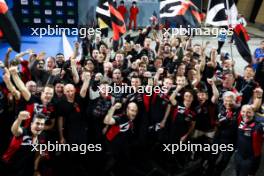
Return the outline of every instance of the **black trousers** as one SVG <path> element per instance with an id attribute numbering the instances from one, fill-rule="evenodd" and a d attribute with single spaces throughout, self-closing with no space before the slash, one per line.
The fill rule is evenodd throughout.
<path id="1" fill-rule="evenodd" d="M 218 41 L 218 46 L 217 53 L 220 54 L 221 52 L 221 50 L 225 42 L 223 41 Z"/>
<path id="2" fill-rule="evenodd" d="M 237 151 L 235 154 L 235 159 L 236 175 L 238 176 L 242 176 L 255 175 L 260 165 L 261 157 L 259 157 L 243 158 Z"/>
<path id="3" fill-rule="evenodd" d="M 217 154 L 211 154 L 208 161 L 209 164 L 207 169 L 205 173 L 206 176 L 221 176 L 222 172 L 224 171 L 228 164 L 234 152 L 232 151 L 222 151 Z"/>

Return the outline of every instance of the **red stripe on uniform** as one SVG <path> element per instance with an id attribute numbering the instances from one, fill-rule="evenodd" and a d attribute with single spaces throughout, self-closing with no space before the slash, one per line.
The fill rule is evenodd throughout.
<path id="1" fill-rule="evenodd" d="M 113 125 L 113 127 L 112 125 L 106 135 L 106 138 L 110 141 L 111 141 L 118 135 L 120 131 L 120 127 L 117 125 Z"/>
<path id="2" fill-rule="evenodd" d="M 23 137 L 21 136 L 19 137 L 13 137 L 7 150 L 4 154 L 2 158 L 5 162 L 9 162 L 12 157 L 19 148 L 23 140 Z"/>

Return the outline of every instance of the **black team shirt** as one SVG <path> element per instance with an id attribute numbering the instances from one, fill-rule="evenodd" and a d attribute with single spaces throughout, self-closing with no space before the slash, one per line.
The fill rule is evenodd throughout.
<path id="1" fill-rule="evenodd" d="M 86 133 L 87 121 L 84 110 L 85 101 L 81 97 L 76 95 L 73 103 L 67 101 L 66 97 L 63 98 L 58 105 L 58 117 L 62 116 L 64 124 L 63 125 L 64 130 L 63 132 L 67 143 L 72 143 L 79 144 L 86 143 Z"/>
<path id="2" fill-rule="evenodd" d="M 22 128 L 23 132 L 22 135 L 13 138 L 8 149 L 5 153 L 2 158 L 5 163 L 8 163 L 8 171 L 6 172 L 12 172 L 8 174 L 11 174 L 22 176 L 27 175 L 32 175 L 34 171 L 35 151 L 32 151 L 33 148 L 32 143 L 32 134 L 30 130 L 31 129 Z M 39 143 L 39 136 L 35 144 Z"/>
<path id="3" fill-rule="evenodd" d="M 133 133 L 133 122 L 124 114 L 120 114 L 122 115 L 116 115 L 112 118 L 114 118 L 116 123 L 114 125 L 110 126 L 109 130 L 107 131 L 106 136 L 107 140 L 111 142 L 116 141 L 124 141 L 128 139 Z"/>

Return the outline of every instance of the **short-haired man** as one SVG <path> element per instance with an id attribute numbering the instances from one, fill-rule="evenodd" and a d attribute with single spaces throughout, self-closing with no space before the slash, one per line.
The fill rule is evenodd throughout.
<path id="1" fill-rule="evenodd" d="M 235 158 L 236 170 L 238 176 L 242 176 L 255 175 L 260 165 L 261 157 L 261 152 L 263 141 L 263 126 L 255 120 L 255 115 L 254 108 L 250 105 L 243 105 L 241 111 L 241 117 L 238 119 L 240 123 L 239 122 L 237 141 L 237 150 L 235 154 Z"/>
<path id="2" fill-rule="evenodd" d="M 104 120 L 105 125 L 110 125 L 109 129 L 106 134 L 106 136 L 108 143 L 108 150 L 110 154 L 110 157 L 106 165 L 110 167 L 106 168 L 105 167 L 105 172 L 109 171 L 113 167 L 116 165 L 119 166 L 118 173 L 118 174 L 122 174 L 122 175 L 126 173 L 128 168 L 129 167 L 128 162 L 130 158 L 130 145 L 133 133 L 133 122 L 136 117 L 138 112 L 138 108 L 136 104 L 137 103 L 132 102 L 127 105 L 125 113 L 120 115 L 114 115 L 116 110 L 120 109 L 123 105 L 121 103 L 117 103 L 112 106 L 109 110 Z M 115 162 L 110 162 L 113 161 L 113 158 Z"/>
<path id="3" fill-rule="evenodd" d="M 20 176 L 29 175 L 33 175 L 34 171 L 37 172 L 38 168 L 37 164 L 35 162 L 35 154 L 33 146 L 37 146 L 39 143 L 39 135 L 43 132 L 45 125 L 45 120 L 48 118 L 44 114 L 40 113 L 36 114 L 35 115 L 30 125 L 30 128 L 25 128 L 21 127 L 22 122 L 30 118 L 30 113 L 26 111 L 20 111 L 18 117 L 13 124 L 11 128 L 12 134 L 13 132 L 14 137 L 10 144 L 9 148 L 7 150 L 4 154 L 2 158 L 5 167 L 4 169 L 0 169 L 0 175 L 13 175 Z M 2 171 L 5 173 L 1 173 Z"/>

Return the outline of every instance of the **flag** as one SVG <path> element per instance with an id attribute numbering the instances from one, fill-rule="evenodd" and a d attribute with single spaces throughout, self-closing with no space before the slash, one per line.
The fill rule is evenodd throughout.
<path id="1" fill-rule="evenodd" d="M 227 14 L 228 25 L 233 28 L 237 26 L 236 25 L 238 24 L 238 11 L 235 3 L 234 0 L 226 0 Z"/>
<path id="2" fill-rule="evenodd" d="M 63 31 L 62 36 L 62 43 L 64 56 L 66 59 L 67 61 L 72 55 L 73 51 L 72 46 L 71 46 L 69 41 L 65 33 L 65 31 Z"/>
<path id="3" fill-rule="evenodd" d="M 109 27 L 112 28 L 113 32 L 113 45 L 114 51 L 117 51 L 118 47 L 119 39 L 126 31 L 126 28 L 124 20 L 122 16 L 118 10 L 117 9 L 115 4 L 115 0 L 99 0 L 96 10 L 96 15 L 98 23 L 98 24 L 101 29 Z"/>
<path id="4" fill-rule="evenodd" d="M 118 41 L 121 36 L 126 32 L 126 28 L 124 20 L 122 16 L 118 10 L 116 8 L 114 4 L 113 0 L 108 0 L 110 14 L 111 20 L 111 24 L 113 31 L 113 39 L 114 41 Z"/>
<path id="5" fill-rule="evenodd" d="M 162 21 L 170 22 L 173 26 L 174 23 L 177 27 L 181 26 L 186 27 L 188 26 L 196 28 L 196 27 L 200 27 L 204 15 L 203 14 L 191 1 L 185 0 L 160 0 L 160 17 Z"/>
<path id="6" fill-rule="evenodd" d="M 21 43 L 20 38 L 20 32 L 18 27 L 12 15 L 8 9 L 8 7 L 5 1 L 4 0 L 0 0 L 0 28 L 3 34 L 4 38 L 6 38 L 11 47 L 17 52 L 20 52 Z"/>
<path id="7" fill-rule="evenodd" d="M 226 26 L 235 27 L 237 23 L 237 19 L 238 13 L 236 5 L 234 1 L 235 0 L 210 0 L 208 4 L 208 10 L 205 23 L 215 26 Z"/>
<path id="8" fill-rule="evenodd" d="M 109 6 L 107 0 L 99 0 L 98 3 L 97 7 L 96 8 L 96 16 L 98 23 L 100 29 L 104 28 L 111 27 L 111 19 L 110 15 Z"/>
<path id="9" fill-rule="evenodd" d="M 250 49 L 247 42 L 250 39 L 248 34 L 245 28 L 242 24 L 238 24 L 234 29 L 234 33 L 233 35 L 236 46 L 239 53 L 242 56 L 244 60 L 250 64 L 252 63 L 252 57 Z"/>
<path id="10" fill-rule="evenodd" d="M 227 0 L 210 0 L 208 4 L 208 11 L 206 16 L 206 20 L 205 22 L 214 26 L 226 26 L 228 25 L 227 20 L 226 10 L 225 5 L 225 1 Z"/>

